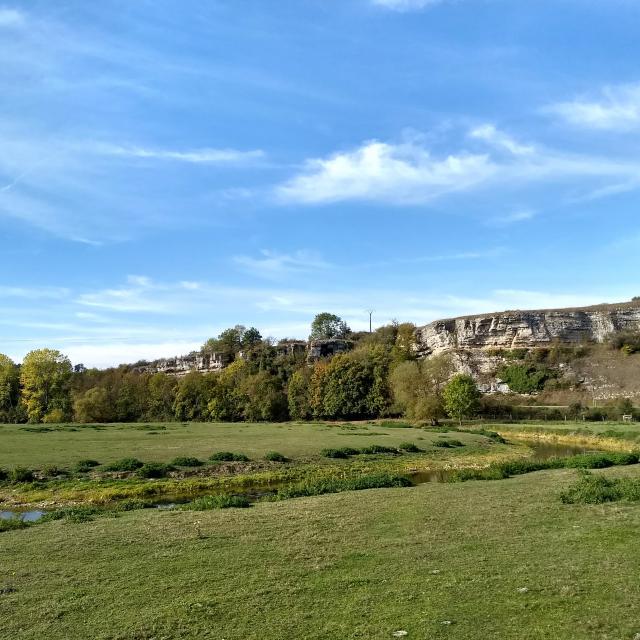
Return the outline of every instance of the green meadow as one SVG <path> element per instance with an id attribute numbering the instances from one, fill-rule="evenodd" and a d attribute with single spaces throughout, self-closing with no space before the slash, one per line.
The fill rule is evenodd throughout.
<path id="1" fill-rule="evenodd" d="M 311 478 L 341 487 L 338 494 L 312 495 L 246 504 L 229 498 L 199 498 L 177 509 L 139 508 L 78 513 L 0 533 L 0 638 L 82 640 L 238 639 L 441 638 L 474 639 L 479 636 L 504 639 L 633 639 L 640 629 L 634 612 L 640 595 L 637 532 L 640 526 L 640 490 L 609 499 L 601 490 L 621 478 L 625 487 L 640 487 L 639 464 L 589 471 L 565 468 L 543 470 L 498 480 L 479 480 L 365 489 L 373 473 L 439 466 L 478 468 L 496 460 L 522 460 L 528 451 L 522 442 L 503 444 L 483 433 L 460 431 L 446 433 L 398 424 L 169 424 L 107 425 L 103 428 L 55 426 L 49 431 L 29 431 L 12 424 L 0 427 L 0 466 L 9 469 L 17 465 L 38 469 L 49 463 L 69 467 L 82 458 L 94 458 L 104 464 L 127 456 L 163 463 L 182 455 L 206 459 L 215 451 L 242 451 L 256 467 L 230 462 L 205 465 L 201 482 L 232 481 L 234 477 L 280 473 L 285 482 Z M 106 478 L 97 476 L 2 484 L 0 510 L 16 495 L 60 494 L 84 487 L 134 487 L 194 482 L 191 476 L 152 480 L 128 476 Z M 421 452 L 359 455 L 336 461 L 322 456 L 322 449 L 379 445 L 393 448 L 409 441 L 417 444 Z M 599 492 L 593 505 L 576 490 L 587 478 Z M 264 461 L 267 452 L 281 451 L 289 462 Z M 631 428 L 619 449 L 628 450 L 635 434 Z M 456 439 L 463 446 L 437 447 L 437 441 Z M 597 449 L 603 440 L 578 433 Z M 558 425 L 545 435 L 553 439 Z"/>

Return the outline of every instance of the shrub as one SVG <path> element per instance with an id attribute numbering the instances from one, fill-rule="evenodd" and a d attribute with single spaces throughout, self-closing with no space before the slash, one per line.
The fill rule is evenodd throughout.
<path id="1" fill-rule="evenodd" d="M 172 460 L 171 464 L 175 466 L 182 467 L 198 467 L 203 465 L 203 462 L 198 459 L 194 457 L 177 457 Z"/>
<path id="2" fill-rule="evenodd" d="M 146 478 L 162 478 L 167 476 L 169 472 L 173 470 L 172 466 L 164 463 L 154 462 L 149 462 L 140 467 L 136 472 L 139 477 Z"/>
<path id="3" fill-rule="evenodd" d="M 90 471 L 95 467 L 99 466 L 100 464 L 97 460 L 86 459 L 85 460 L 81 460 L 76 463 L 73 468 L 77 473 L 86 473 Z"/>
<path id="4" fill-rule="evenodd" d="M 587 472 L 583 477 L 560 494 L 561 501 L 566 504 L 599 504 L 621 500 L 625 493 L 623 484 L 617 479 L 611 479 L 601 475 L 594 475 Z"/>
<path id="5" fill-rule="evenodd" d="M 462 447 L 466 446 L 462 442 L 456 439 L 442 439 L 444 440 L 439 440 L 433 443 L 433 447 L 445 448 L 449 448 Z"/>
<path id="6" fill-rule="evenodd" d="M 43 476 L 51 478 L 56 477 L 62 475 L 66 475 L 67 472 L 56 465 L 52 464 L 47 464 L 42 467 L 41 472 Z"/>
<path id="7" fill-rule="evenodd" d="M 361 452 L 357 449 L 349 447 L 343 447 L 341 448 L 330 448 L 321 450 L 321 455 L 325 457 L 332 458 L 337 458 L 344 459 L 354 455 L 357 455 Z"/>
<path id="8" fill-rule="evenodd" d="M 478 434 L 488 438 L 498 443 L 502 444 L 506 444 L 506 440 L 502 436 L 496 432 L 482 429 L 475 432 Z"/>
<path id="9" fill-rule="evenodd" d="M 397 454 L 399 453 L 397 449 L 389 447 L 382 445 L 371 445 L 360 450 L 360 453 L 365 454 Z"/>
<path id="10" fill-rule="evenodd" d="M 209 458 L 210 461 L 219 462 L 225 461 L 244 462 L 249 461 L 249 458 L 243 454 L 225 451 L 222 451 L 212 454 Z"/>
<path id="11" fill-rule="evenodd" d="M 32 482 L 34 479 L 33 472 L 27 468 L 21 467 L 16 467 L 11 470 L 9 474 L 9 478 L 12 483 L 28 482 Z"/>
<path id="12" fill-rule="evenodd" d="M 265 454 L 264 458 L 269 461 L 276 462 L 287 462 L 289 459 L 281 453 L 274 451 L 270 451 Z"/>
<path id="13" fill-rule="evenodd" d="M 123 511 L 123 512 L 135 510 L 142 509 L 147 507 L 147 503 L 143 500 L 135 499 L 127 499 L 118 502 L 113 509 L 116 511 Z"/>
<path id="14" fill-rule="evenodd" d="M 535 365 L 517 364 L 502 367 L 498 373 L 499 377 L 506 383 L 512 391 L 522 394 L 530 394 L 542 390 L 547 380 L 556 377 L 555 373 L 546 368 Z"/>
<path id="15" fill-rule="evenodd" d="M 350 456 L 341 449 L 330 448 L 328 449 L 322 449 L 320 453 L 323 457 L 339 459 L 345 459 Z"/>
<path id="16" fill-rule="evenodd" d="M 17 517 L 13 517 L 6 519 L 0 519 L 0 532 L 1 532 L 26 528 L 32 524 Z"/>
<path id="17" fill-rule="evenodd" d="M 55 408 L 48 412 L 44 417 L 42 421 L 49 424 L 59 424 L 65 421 L 65 414 L 63 410 L 58 408 Z"/>
<path id="18" fill-rule="evenodd" d="M 246 497 L 224 494 L 218 495 L 202 496 L 182 506 L 182 509 L 187 510 L 200 511 L 207 510 L 231 508 L 246 508 L 251 506 L 251 502 Z"/>
<path id="19" fill-rule="evenodd" d="M 104 466 L 104 471 L 135 471 L 140 468 L 145 464 L 138 459 L 130 457 L 121 459 Z"/>
<path id="20" fill-rule="evenodd" d="M 403 451 L 410 453 L 416 453 L 424 451 L 415 444 L 411 442 L 401 442 L 398 448 Z"/>
<path id="21" fill-rule="evenodd" d="M 9 473 L 6 469 L 0 468 L 0 481 L 4 481 L 8 479 L 9 477 Z"/>

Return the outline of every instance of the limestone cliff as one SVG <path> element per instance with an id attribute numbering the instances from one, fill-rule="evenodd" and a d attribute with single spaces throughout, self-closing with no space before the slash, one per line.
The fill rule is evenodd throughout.
<path id="1" fill-rule="evenodd" d="M 548 346 L 554 343 L 570 344 L 601 343 L 612 333 L 624 331 L 640 331 L 640 301 L 631 303 L 611 304 L 582 308 L 524 311 L 509 311 L 435 321 L 416 330 L 416 350 L 419 356 L 426 357 L 455 350 L 532 348 Z"/>

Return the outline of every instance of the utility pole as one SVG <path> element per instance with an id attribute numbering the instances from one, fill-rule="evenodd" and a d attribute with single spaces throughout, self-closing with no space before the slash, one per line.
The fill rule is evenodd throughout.
<path id="1" fill-rule="evenodd" d="M 372 315 L 374 310 L 372 309 L 370 309 L 367 311 L 369 315 L 369 333 L 372 333 Z"/>

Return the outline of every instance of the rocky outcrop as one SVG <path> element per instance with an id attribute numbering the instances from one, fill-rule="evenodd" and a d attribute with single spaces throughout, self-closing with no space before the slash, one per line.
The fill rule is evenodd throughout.
<path id="1" fill-rule="evenodd" d="M 222 354 L 216 353 L 200 353 L 196 352 L 183 356 L 171 358 L 165 358 L 136 366 L 135 370 L 144 373 L 163 373 L 180 377 L 184 376 L 188 373 L 194 371 L 201 373 L 208 373 L 221 370 L 228 364 L 228 360 Z"/>
<path id="2" fill-rule="evenodd" d="M 613 333 L 624 331 L 640 331 L 640 302 L 635 302 L 574 309 L 563 309 L 532 311 L 509 311 L 435 321 L 416 330 L 416 351 L 419 356 L 426 357 L 456 350 L 501 348 L 505 349 L 545 347 L 557 343 L 565 344 L 602 343 Z"/>
<path id="3" fill-rule="evenodd" d="M 308 344 L 308 350 L 307 357 L 308 361 L 313 362 L 326 357 L 331 357 L 350 350 L 353 346 L 353 342 L 349 340 L 333 338 L 335 339 L 312 340 Z"/>

